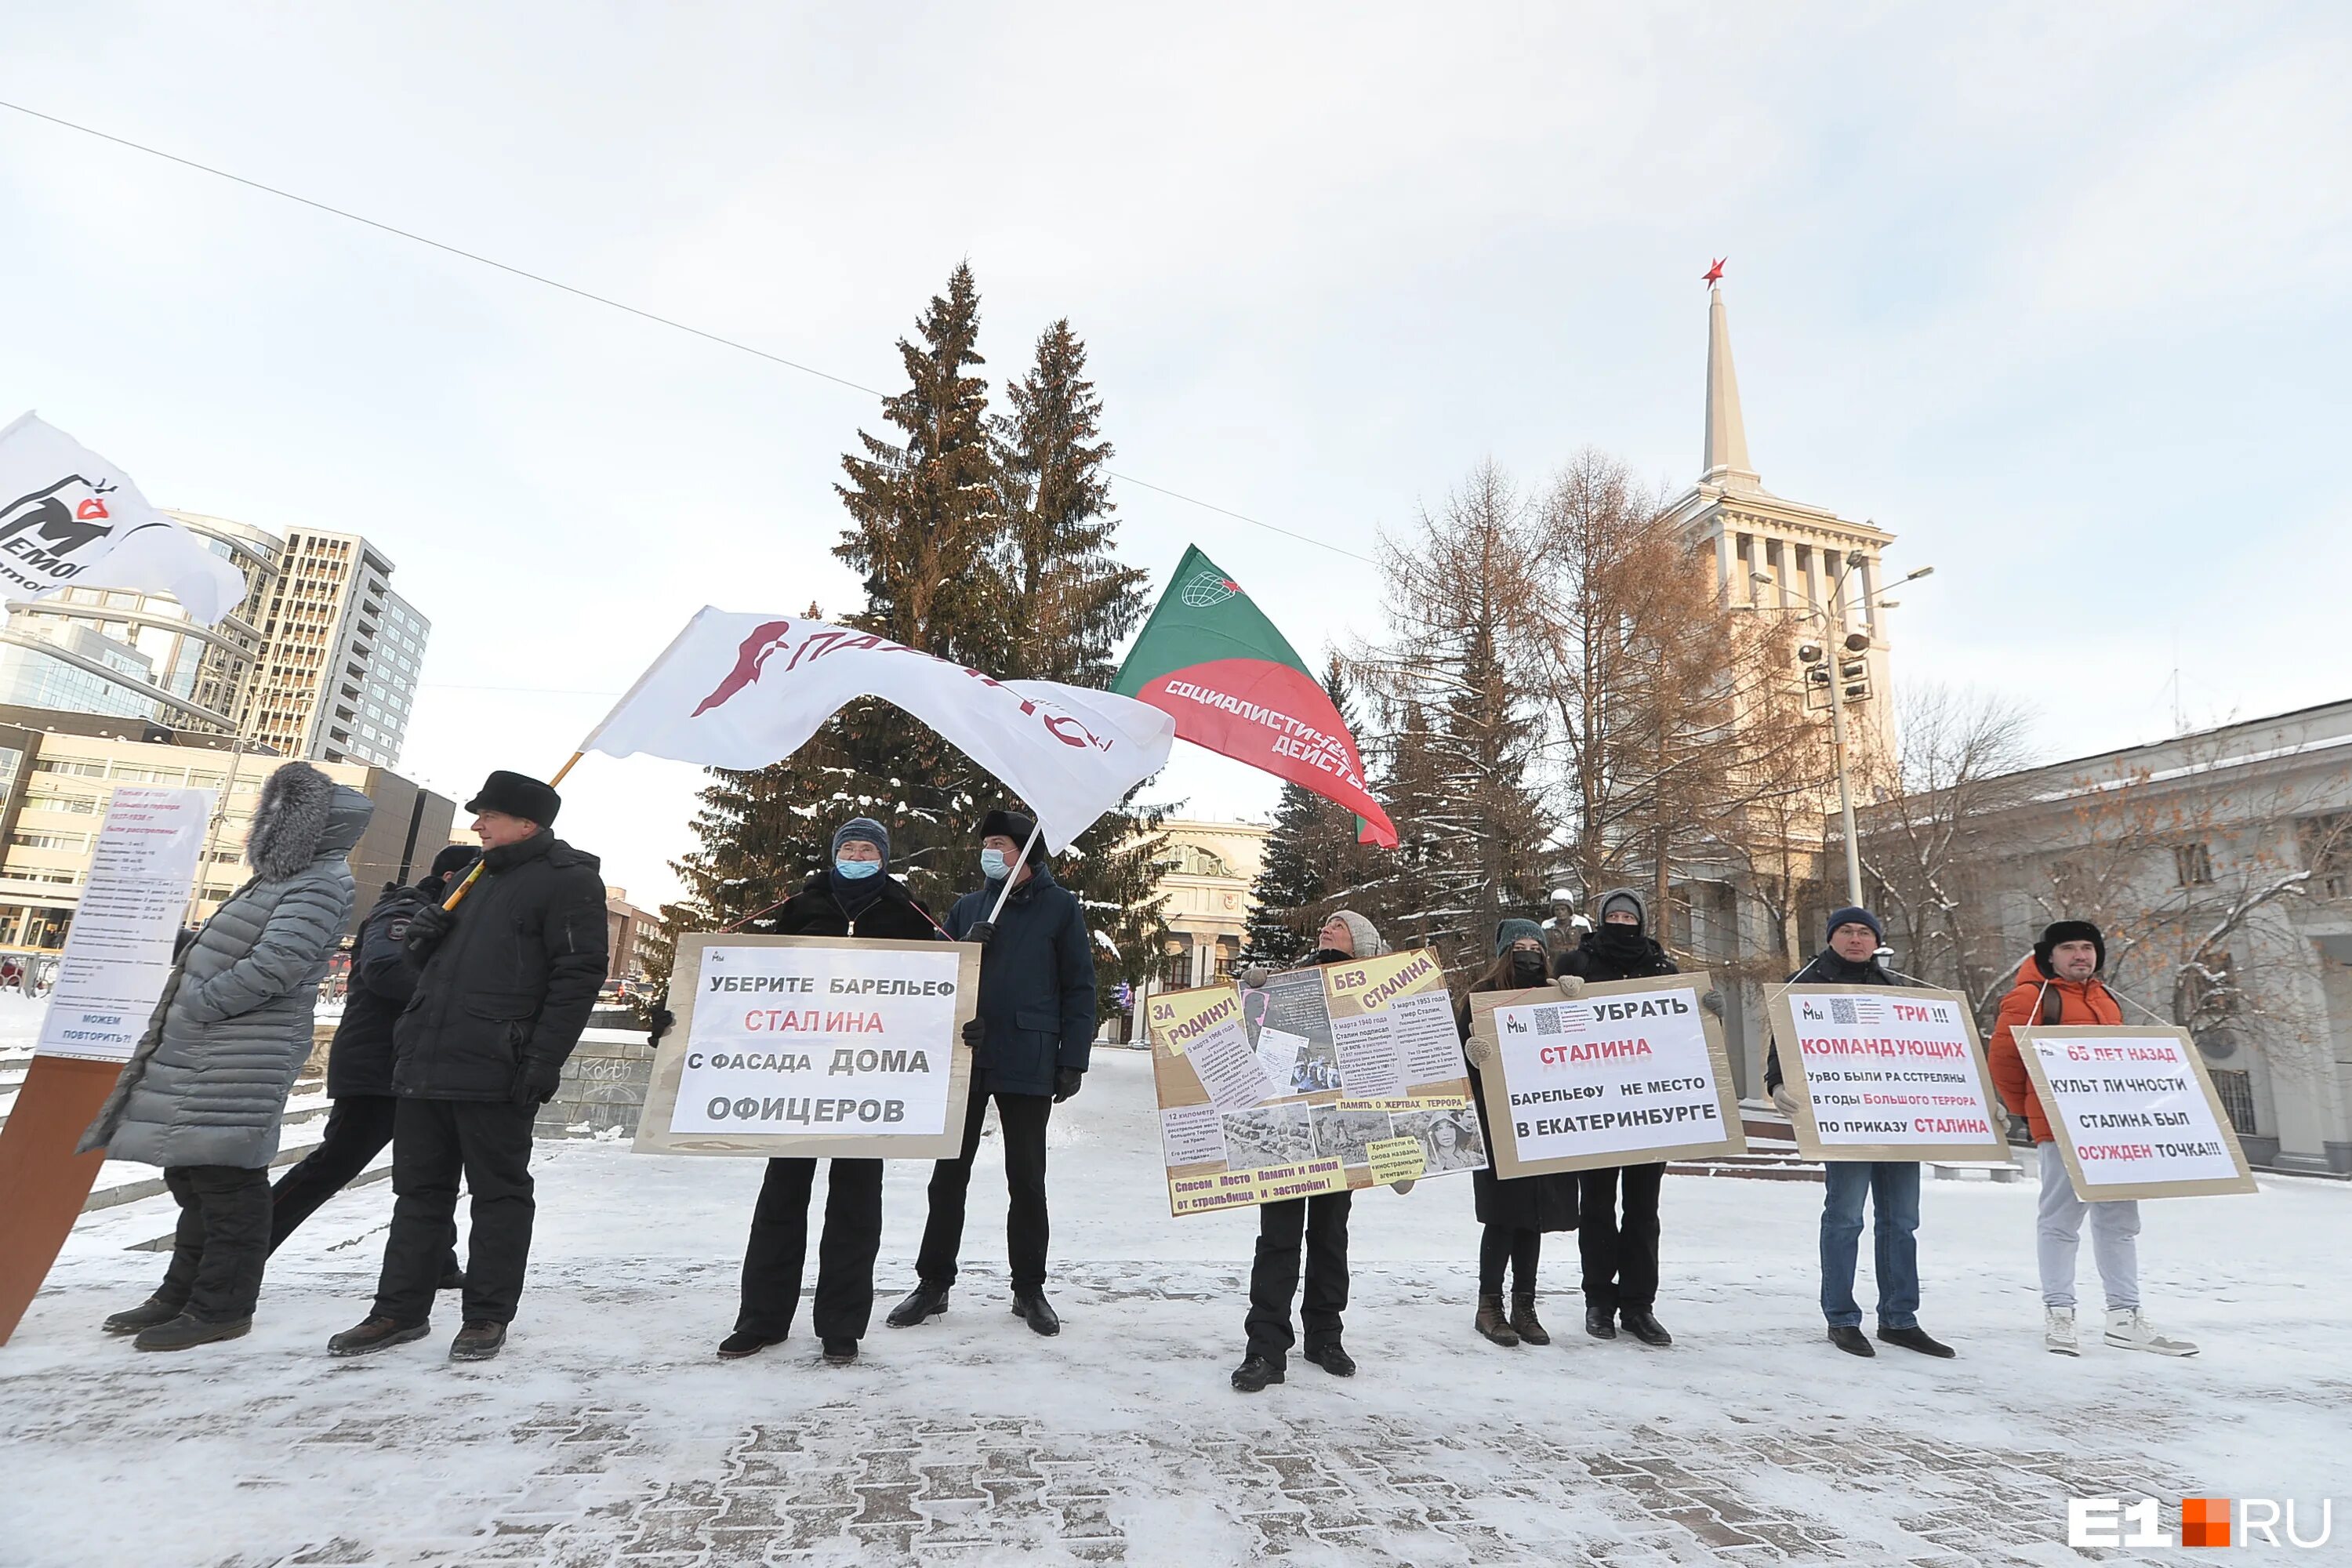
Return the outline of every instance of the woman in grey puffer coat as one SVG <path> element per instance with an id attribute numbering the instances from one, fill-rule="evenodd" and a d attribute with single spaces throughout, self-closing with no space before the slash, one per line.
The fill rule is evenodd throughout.
<path id="1" fill-rule="evenodd" d="M 80 1145 L 81 1152 L 103 1148 L 110 1157 L 159 1165 L 182 1210 L 172 1259 L 162 1287 L 143 1306 L 107 1319 L 108 1331 L 136 1332 L 140 1350 L 173 1350 L 242 1335 L 249 1329 L 268 1249 L 271 1218 L 268 1169 L 278 1152 L 284 1103 L 310 1048 L 318 987 L 355 905 L 348 858 L 373 814 L 370 799 L 303 763 L 289 763 L 268 778 L 257 805 L 246 848 L 254 875 L 212 916 L 179 956 L 143 1037 Z"/>

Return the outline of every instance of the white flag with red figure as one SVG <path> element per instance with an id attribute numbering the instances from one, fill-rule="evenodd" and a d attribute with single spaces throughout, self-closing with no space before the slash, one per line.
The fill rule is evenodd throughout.
<path id="1" fill-rule="evenodd" d="M 28 412 L 0 430 L 0 593 L 37 599 L 68 587 L 114 588 L 171 595 L 199 624 L 213 625 L 236 607 L 247 591 L 243 574 L 194 534 L 153 508 L 121 469 Z"/>
<path id="2" fill-rule="evenodd" d="M 715 767 L 747 770 L 779 763 L 797 750 L 840 708 L 864 695 L 883 698 L 923 721 L 1006 785 L 1034 810 L 1047 848 L 1057 853 L 1167 761 L 1175 726 L 1170 715 L 1131 699 L 1050 681 L 1004 681 L 879 637 L 810 619 L 705 607 L 580 747 L 620 757 L 640 752 Z"/>

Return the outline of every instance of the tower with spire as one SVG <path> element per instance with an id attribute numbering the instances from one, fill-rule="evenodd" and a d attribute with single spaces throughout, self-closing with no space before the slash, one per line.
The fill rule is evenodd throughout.
<path id="1" fill-rule="evenodd" d="M 1825 614 L 1812 624 L 1834 642 L 1849 631 L 1866 631 L 1871 637 L 1869 697 L 1849 703 L 1848 715 L 1859 731 L 1892 736 L 1885 632 L 1876 600 L 1883 584 L 1881 555 L 1895 537 L 1868 521 L 1855 522 L 1824 509 L 1781 498 L 1765 489 L 1750 458 L 1717 264 L 1710 269 L 1704 437 L 1699 477 L 1669 510 L 1695 545 L 1712 552 L 1725 603 L 1796 616 L 1827 609 L 1836 595 L 1839 577 L 1850 570 L 1854 575 L 1841 602 L 1842 624 L 1832 627 Z"/>

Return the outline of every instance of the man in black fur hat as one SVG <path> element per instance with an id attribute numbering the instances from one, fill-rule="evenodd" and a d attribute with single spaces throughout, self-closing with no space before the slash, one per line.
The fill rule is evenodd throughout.
<path id="1" fill-rule="evenodd" d="M 394 1027 L 394 1210 L 373 1310 L 362 1322 L 329 1342 L 334 1355 L 368 1353 L 425 1336 L 462 1174 L 473 1198 L 461 1330 L 450 1347 L 452 1360 L 486 1360 L 499 1352 L 525 1278 L 535 1206 L 529 1166 L 534 1113 L 554 1092 L 607 973 L 608 936 L 599 859 L 552 837 L 560 796 L 549 784 L 499 770 L 467 805 L 483 847 L 478 875 L 456 910 L 426 903 L 411 916 L 406 945 L 421 967 L 413 995 Z"/>

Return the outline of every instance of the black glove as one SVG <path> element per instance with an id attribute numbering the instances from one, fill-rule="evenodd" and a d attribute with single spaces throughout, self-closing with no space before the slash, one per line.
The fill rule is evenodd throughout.
<path id="1" fill-rule="evenodd" d="M 666 1006 L 656 1006 L 650 1012 L 648 1044 L 656 1044 L 676 1026 L 676 1015 Z"/>
<path id="2" fill-rule="evenodd" d="M 994 927 L 992 921 L 983 921 L 974 924 L 967 932 L 964 941 L 985 947 L 992 937 Z"/>
<path id="3" fill-rule="evenodd" d="M 1084 1074 L 1082 1070 L 1061 1067 L 1056 1073 L 1056 1089 L 1054 1098 L 1056 1104 L 1066 1101 L 1078 1093 L 1083 1085 Z"/>
<path id="4" fill-rule="evenodd" d="M 528 1057 L 518 1073 L 513 1092 L 513 1103 L 519 1107 L 546 1104 L 553 1097 L 561 1082 L 562 1065 Z"/>
<path id="5" fill-rule="evenodd" d="M 457 924 L 457 916 L 436 903 L 427 903 L 409 916 L 404 945 L 411 958 L 421 963 Z"/>
<path id="6" fill-rule="evenodd" d="M 981 1047 L 984 1037 L 984 1026 L 981 1019 L 976 1016 L 964 1024 L 961 1028 L 961 1038 L 966 1047 L 975 1051 Z"/>

